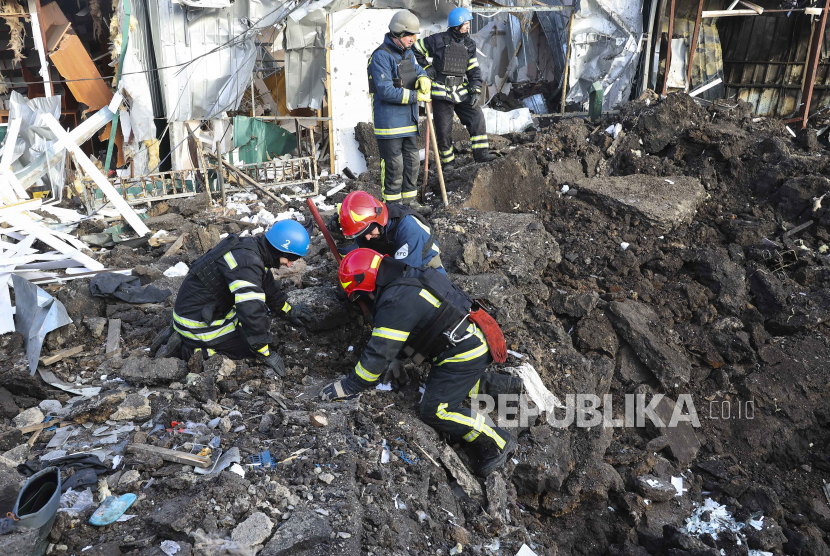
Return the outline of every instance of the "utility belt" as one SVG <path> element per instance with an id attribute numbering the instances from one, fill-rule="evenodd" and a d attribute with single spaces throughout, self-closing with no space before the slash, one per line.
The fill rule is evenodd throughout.
<path id="1" fill-rule="evenodd" d="M 448 90 L 453 89 L 460 86 L 464 84 L 466 77 L 464 76 L 446 76 L 444 80 L 444 85 Z"/>

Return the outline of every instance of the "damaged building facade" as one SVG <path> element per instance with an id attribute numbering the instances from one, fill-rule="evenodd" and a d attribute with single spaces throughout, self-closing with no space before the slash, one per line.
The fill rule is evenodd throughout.
<path id="1" fill-rule="evenodd" d="M 364 191 L 381 200 L 385 170 L 375 136 L 366 67 L 396 13 L 405 8 L 418 17 L 422 37 L 444 31 L 455 4 L 445 0 L 113 0 L 6 0 L 1 5 L 0 130 L 0 516 L 0 546 L 9 554 L 319 556 L 323 554 L 533 556 L 596 555 L 830 555 L 830 223 L 829 0 L 751 2 L 743 0 L 465 0 L 482 78 L 481 104 L 493 160 L 475 162 L 475 139 L 457 120 L 451 128 L 455 165 L 442 166 L 431 118 L 420 105 L 418 199 L 433 212 L 419 220 L 450 280 L 487 310 L 504 333 L 506 361 L 486 369 L 522 385 L 519 395 L 488 400 L 477 384 L 466 406 L 479 414 L 471 427 L 506 429 L 518 444 L 498 471 L 478 477 L 479 455 L 471 444 L 426 425 L 420 412 L 432 365 L 405 358 L 390 366 L 360 395 L 331 402 L 320 391 L 360 369 L 360 356 L 373 335 L 407 333 L 379 326 L 369 306 L 345 299 L 338 261 L 351 244 L 336 218 L 348 194 Z M 307 254 L 264 272 L 283 288 L 285 316 L 271 309 L 271 349 L 284 363 L 284 376 L 257 357 L 235 360 L 207 348 L 184 357 L 174 343 L 178 292 L 200 258 L 228 238 L 258 238 L 286 219 L 301 222 L 311 238 Z M 186 324 L 195 335 L 225 326 L 205 317 Z M 293 306 L 307 308 L 300 318 L 284 318 Z M 233 302 L 260 300 L 252 290 Z"/>

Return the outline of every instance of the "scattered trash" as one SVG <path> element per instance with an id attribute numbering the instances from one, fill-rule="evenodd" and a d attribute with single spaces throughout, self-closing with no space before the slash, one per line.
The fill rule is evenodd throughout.
<path id="1" fill-rule="evenodd" d="M 178 262 L 177 264 L 169 268 L 163 272 L 164 276 L 169 277 L 182 277 L 187 275 L 189 268 L 184 262 Z"/>
<path id="2" fill-rule="evenodd" d="M 628 242 L 622 242 L 620 245 L 623 250 L 627 250 L 630 245 Z"/>
<path id="3" fill-rule="evenodd" d="M 41 350 L 46 334 L 72 322 L 67 313 L 62 303 L 54 298 L 41 288 L 20 277 L 16 274 L 12 274 L 13 285 L 15 292 L 16 311 L 14 316 L 15 330 L 23 336 L 31 375 L 36 372 Z"/>
<path id="4" fill-rule="evenodd" d="M 169 540 L 165 540 L 160 544 L 160 548 L 162 552 L 168 556 L 173 556 L 181 550 L 181 546 L 177 542 Z"/>
<path id="5" fill-rule="evenodd" d="M 536 552 L 535 552 L 529 547 L 525 544 L 522 544 L 519 551 L 517 552 L 515 556 L 537 556 Z"/>
<path id="6" fill-rule="evenodd" d="M 522 380 L 528 396 L 540 410 L 549 413 L 553 412 L 555 408 L 563 408 L 565 407 L 558 398 L 545 387 L 539 375 L 532 365 L 528 363 L 524 363 L 519 367 L 514 367 L 506 368 L 505 370 L 519 376 Z"/>
<path id="7" fill-rule="evenodd" d="M 81 491 L 75 491 L 69 487 L 65 493 L 61 495 L 59 512 L 66 512 L 75 515 L 83 512 L 94 504 L 93 494 L 91 488 Z"/>
<path id="8" fill-rule="evenodd" d="M 96 526 L 103 526 L 111 524 L 118 520 L 135 501 L 137 497 L 132 493 L 128 493 L 120 496 L 121 497 L 108 496 L 97 510 L 91 516 L 89 523 Z"/>
<path id="9" fill-rule="evenodd" d="M 230 471 L 242 477 L 246 476 L 245 475 L 245 471 L 242 467 L 242 466 L 237 463 L 231 464 Z"/>

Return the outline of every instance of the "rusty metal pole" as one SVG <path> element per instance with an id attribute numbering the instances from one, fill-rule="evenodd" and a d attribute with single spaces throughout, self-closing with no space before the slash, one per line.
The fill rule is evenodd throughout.
<path id="1" fill-rule="evenodd" d="M 805 69 L 806 74 L 802 94 L 802 101 L 803 101 L 801 118 L 802 122 L 802 129 L 806 128 L 808 120 L 813 91 L 824 38 L 828 14 L 830 10 L 830 0 L 825 0 L 825 5 L 818 23 L 818 27 L 813 34 L 813 39 L 807 66 Z"/>
<path id="2" fill-rule="evenodd" d="M 670 70 L 671 62 L 672 39 L 675 10 L 675 0 L 670 0 L 670 8 L 668 32 L 668 44 L 666 52 L 666 57 L 665 70 L 663 82 L 661 89 L 661 94 L 664 95 L 666 94 Z"/>
<path id="3" fill-rule="evenodd" d="M 698 43 L 703 8 L 704 6 L 704 0 L 700 0 L 695 22 L 692 39 L 690 46 L 689 59 L 688 59 L 686 80 L 687 86 L 687 92 L 692 90 L 691 83 L 691 77 L 694 58 Z"/>

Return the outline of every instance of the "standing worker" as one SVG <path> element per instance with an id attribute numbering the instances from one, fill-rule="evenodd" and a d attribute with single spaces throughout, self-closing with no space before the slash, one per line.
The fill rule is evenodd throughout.
<path id="1" fill-rule="evenodd" d="M 417 365 L 428 358 L 432 364 L 420 405 L 420 419 L 438 430 L 462 439 L 479 449 L 478 475 L 486 476 L 504 465 L 508 456 L 516 450 L 516 442 L 507 431 L 487 423 L 484 416 L 461 405 L 467 397 L 481 394 L 518 393 L 521 389 L 520 379 L 484 372 L 493 360 L 502 363 L 506 358 L 506 343 L 498 324 L 464 292 L 435 269 L 410 267 L 403 262 L 362 247 L 344 256 L 339 268 L 339 282 L 351 300 L 363 294 L 373 300 L 375 327 L 358 363 L 347 378 L 329 384 L 320 391 L 320 398 L 327 401 L 350 398 L 375 385 L 388 365 L 400 354 L 412 358 Z"/>
<path id="2" fill-rule="evenodd" d="M 453 168 L 455 159 L 452 137 L 453 113 L 457 114 L 462 124 L 466 126 L 471 138 L 473 156 L 476 163 L 487 162 L 497 158 L 490 153 L 484 115 L 478 101 L 481 95 L 482 77 L 476 54 L 476 43 L 469 35 L 470 21 L 474 18 L 467 8 L 457 7 L 450 12 L 448 18 L 448 30 L 416 41 L 414 48 L 418 62 L 425 70 L 432 81 L 431 90 L 436 138 L 442 166 L 446 169 Z M 432 57 L 432 64 L 428 63 L 427 57 Z"/>
<path id="3" fill-rule="evenodd" d="M 430 101 L 430 81 L 425 71 L 418 64 L 410 48 L 415 41 L 420 29 L 419 19 L 409 11 L 401 10 L 392 17 L 382 45 L 375 50 L 369 59 L 368 68 L 369 91 L 372 99 L 374 131 L 381 160 L 381 177 L 383 200 L 388 203 L 404 203 L 421 213 L 427 214 L 431 209 L 417 202 L 417 182 L 420 160 L 416 137 L 419 133 L 418 124 L 418 101 Z"/>
<path id="4" fill-rule="evenodd" d="M 446 276 L 446 271 L 442 265 L 439 248 L 432 225 L 421 215 L 409 207 L 401 204 L 384 204 L 365 191 L 355 191 L 348 194 L 339 208 L 339 213 L 334 216 L 327 227 L 334 233 L 341 232 L 348 239 L 354 239 L 354 244 L 339 250 L 342 255 L 358 248 L 370 248 L 384 255 L 389 255 L 413 267 L 427 267 L 434 268 Z"/>
<path id="5" fill-rule="evenodd" d="M 282 359 L 275 351 L 270 331 L 271 321 L 269 314 L 281 313 L 294 324 L 301 325 L 300 318 L 309 318 L 310 310 L 303 306 L 290 306 L 269 269 L 288 266 L 308 253 L 310 240 L 308 233 L 301 223 L 293 220 L 283 220 L 274 224 L 263 236 L 241 238 L 232 233 L 195 262 L 181 285 L 174 305 L 173 328 L 182 338 L 182 357 L 187 361 L 194 353 L 204 349 L 209 357 L 218 353 L 233 359 L 255 358 L 272 368 L 280 376 L 286 375 Z"/>

